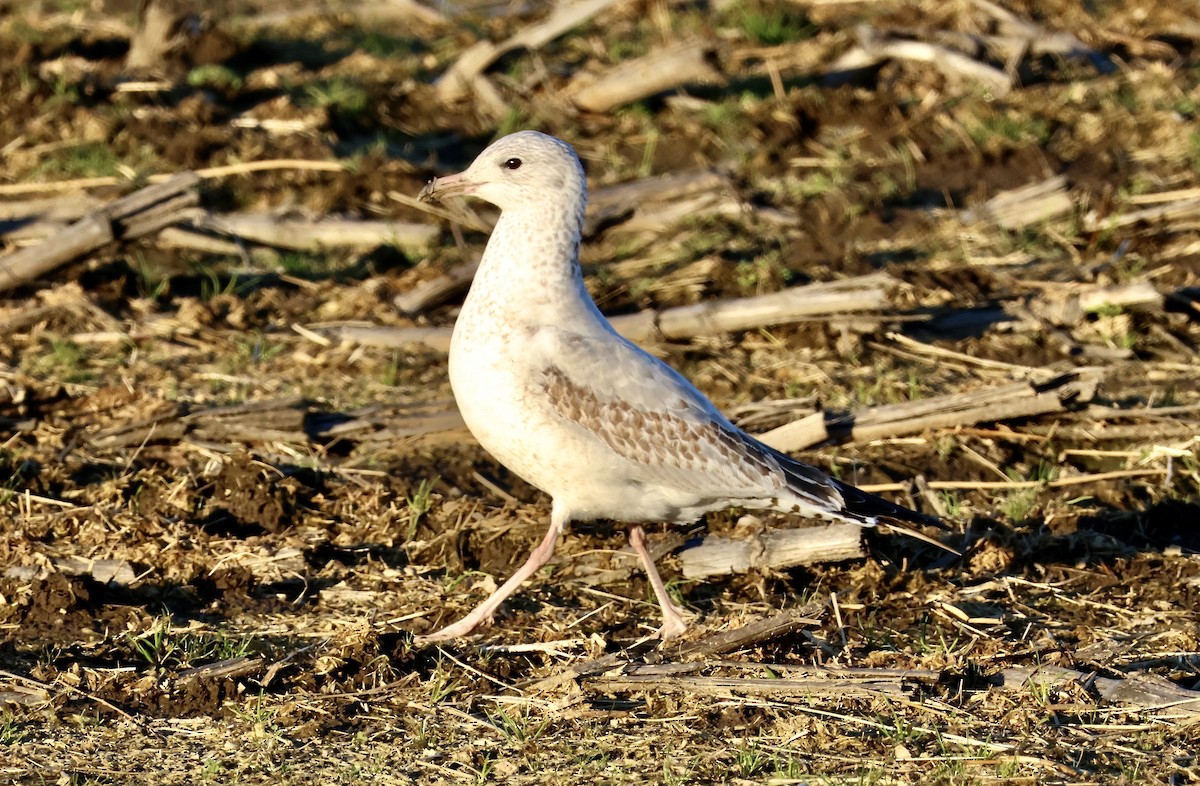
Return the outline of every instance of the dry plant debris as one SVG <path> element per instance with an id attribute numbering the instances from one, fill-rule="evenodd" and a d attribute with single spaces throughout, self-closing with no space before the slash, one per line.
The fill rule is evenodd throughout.
<path id="1" fill-rule="evenodd" d="M 0 776 L 12 783 L 942 783 L 1194 783 L 1200 781 L 1200 133 L 1200 28 L 1185 3 L 799 2 L 446 4 L 390 3 L 46 3 L 9 3 L 0 26 Z M 649 594 L 620 533 L 601 521 L 570 534 L 557 561 L 505 607 L 502 624 L 464 643 L 418 650 L 410 638 L 469 606 L 522 558 L 544 528 L 546 502 L 471 443 L 451 403 L 441 351 L 492 216 L 463 204 L 432 212 L 412 200 L 429 175 L 461 168 L 496 134 L 531 126 L 570 140 L 585 157 L 594 192 L 584 262 L 600 306 L 756 432 L 787 436 L 806 460 L 946 518 L 948 551 L 883 531 L 844 539 L 819 563 L 796 558 L 806 522 L 725 514 L 653 542 L 695 627 L 678 647 L 644 642 Z M 705 544 L 744 550 L 701 578 L 687 578 Z"/>

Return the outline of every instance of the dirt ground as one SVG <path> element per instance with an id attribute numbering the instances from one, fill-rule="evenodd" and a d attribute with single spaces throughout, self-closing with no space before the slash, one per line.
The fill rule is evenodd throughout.
<path id="1" fill-rule="evenodd" d="M 156 235 L 110 245 L 0 295 L 0 777 L 17 784 L 152 783 L 1198 783 L 1200 772 L 1200 27 L 1174 3 L 1008 3 L 1025 41 L 1007 57 L 997 42 L 1011 34 L 985 2 L 619 3 L 535 49 L 514 48 L 483 73 L 505 111 L 440 96 L 435 81 L 476 40 L 501 41 L 546 17 L 543 5 L 415 18 L 368 3 L 299 8 L 280 3 L 156 4 L 176 22 L 163 60 L 143 72 L 126 68 L 138 3 L 9 3 L 0 23 L 0 226 L 8 249 L 31 243 L 38 222 L 128 193 L 153 174 L 283 160 L 292 165 L 206 177 L 198 192 L 205 211 L 412 221 L 442 228 L 425 251 L 398 246 L 300 251 L 240 241 L 234 254 L 181 248 Z M 459 221 L 424 213 L 411 200 L 428 176 L 463 168 L 493 137 L 523 127 L 567 138 L 583 157 L 593 188 L 704 168 L 727 178 L 716 208 L 637 222 L 624 213 L 591 227 L 584 256 L 590 290 L 608 315 L 749 296 L 879 272 L 892 277 L 885 310 L 656 343 L 652 347 L 753 432 L 817 411 L 854 412 L 1091 368 L 1099 380 L 1094 396 L 1041 416 L 967 423 L 807 449 L 798 456 L 857 484 L 901 484 L 893 498 L 943 516 L 950 532 L 928 531 L 960 554 L 888 532 L 867 532 L 867 559 L 697 580 L 684 579 L 675 555 L 659 563 L 693 623 L 682 644 L 654 647 L 657 608 L 617 526 L 601 522 L 574 527 L 553 562 L 504 606 L 493 627 L 446 646 L 414 646 L 412 636 L 458 618 L 518 566 L 548 525 L 549 501 L 491 459 L 453 419 L 444 354 L 429 346 L 378 347 L 329 338 L 340 326 L 449 327 L 462 292 L 403 315 L 393 299 L 480 254 L 486 208 L 451 206 Z M 716 78 L 591 114 L 572 107 L 571 82 L 685 40 L 701 40 Z M 928 62 L 894 56 L 849 74 L 833 67 L 867 32 L 945 47 L 1014 81 L 1010 92 Z M 1059 208 L 1019 221 L 988 199 L 1060 175 Z M 794 611 L 785 631 L 722 650 L 713 636 Z M 682 535 L 743 534 L 754 526 L 731 510 Z M 1116 305 L 1114 291 L 1151 295 Z"/>

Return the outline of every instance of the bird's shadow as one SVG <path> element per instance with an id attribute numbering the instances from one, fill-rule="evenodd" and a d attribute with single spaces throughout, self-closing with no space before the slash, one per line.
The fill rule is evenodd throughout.
<path id="1" fill-rule="evenodd" d="M 961 579 L 976 582 L 1007 578 L 1027 578 L 1055 568 L 1119 570 L 1117 563 L 1147 554 L 1200 553 L 1200 502 L 1174 499 L 1159 501 L 1140 511 L 1105 509 L 1074 517 L 1044 518 L 1035 517 L 1011 523 L 986 516 L 974 516 L 959 533 L 941 537 L 943 542 L 961 553 L 957 556 L 917 540 L 880 533 L 868 533 L 872 556 L 897 571 L 919 571 L 937 575 L 956 583 Z M 991 561 L 995 563 L 995 569 L 986 568 Z M 988 557 L 989 551 L 1002 556 Z"/>

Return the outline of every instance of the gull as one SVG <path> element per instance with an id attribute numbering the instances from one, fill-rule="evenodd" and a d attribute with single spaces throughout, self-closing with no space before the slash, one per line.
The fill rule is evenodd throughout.
<path id="1" fill-rule="evenodd" d="M 571 521 L 603 519 L 632 523 L 628 541 L 640 559 L 662 612 L 663 623 L 656 634 L 665 640 L 682 634 L 687 626 L 682 610 L 671 600 L 646 545 L 642 522 L 690 523 L 709 512 L 733 507 L 780 510 L 805 517 L 874 526 L 879 518 L 930 524 L 936 520 L 845 484 L 762 443 L 734 426 L 699 390 L 669 366 L 619 335 L 595 305 L 584 285 L 579 258 L 587 190 L 583 165 L 568 143 L 535 131 L 520 131 L 493 142 L 463 172 L 432 179 L 418 195 L 422 201 L 467 194 L 494 204 L 501 211 L 453 330 L 449 356 L 449 380 L 462 417 L 477 441 L 504 466 L 552 498 L 550 528 L 524 564 L 502 585 L 465 617 L 417 640 L 428 643 L 462 637 L 491 620 L 498 607 L 551 558 L 560 534 Z"/>

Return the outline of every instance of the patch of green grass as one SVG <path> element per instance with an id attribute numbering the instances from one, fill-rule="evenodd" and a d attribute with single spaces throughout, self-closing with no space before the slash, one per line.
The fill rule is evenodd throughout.
<path id="1" fill-rule="evenodd" d="M 357 36 L 353 42 L 354 47 L 370 55 L 381 58 L 406 57 L 414 53 L 414 47 L 412 39 L 393 36 L 374 30 L 356 31 Z"/>
<path id="2" fill-rule="evenodd" d="M 694 783 L 694 771 L 690 766 L 685 767 L 664 757 L 660 778 L 660 783 L 664 786 L 683 786 Z"/>
<path id="3" fill-rule="evenodd" d="M 1034 508 L 1041 489 L 1040 487 L 1012 489 L 1000 504 L 1000 510 L 1011 522 L 1016 523 L 1026 520 Z M 1051 463 L 1040 460 L 1027 479 L 1044 484 L 1055 478 L 1058 473 L 1057 468 Z M 1011 479 L 1016 481 L 1027 480 L 1014 470 L 1008 472 Z"/>
<path id="4" fill-rule="evenodd" d="M 119 174 L 121 160 L 105 142 L 87 142 L 60 149 L 37 165 L 31 174 L 34 179 L 46 178 L 50 179 L 113 176 Z"/>
<path id="5" fill-rule="evenodd" d="M 809 38 L 816 32 L 816 27 L 804 16 L 784 4 L 772 4 L 763 8 L 753 8 L 743 7 L 738 16 L 738 26 L 749 40 L 761 46 L 776 46 Z"/>
<path id="6" fill-rule="evenodd" d="M 1018 523 L 1026 520 L 1036 505 L 1037 489 L 1017 489 L 1008 493 L 1000 505 L 1000 509 L 1010 522 Z"/>
<path id="7" fill-rule="evenodd" d="M 428 700 L 432 704 L 438 704 L 452 696 L 460 686 L 460 682 L 450 669 L 445 666 L 440 658 L 437 665 L 425 684 Z M 423 721 L 421 730 L 425 731 L 425 726 Z"/>
<path id="8" fill-rule="evenodd" d="M 1189 95 L 1185 95 L 1174 102 L 1169 108 L 1189 120 L 1193 119 L 1200 114 L 1200 98 L 1196 98 Z"/>
<path id="9" fill-rule="evenodd" d="M 1113 269 L 1114 278 L 1121 283 L 1132 283 L 1142 278 L 1147 268 L 1147 258 L 1139 254 L 1125 254 L 1115 265 Z"/>
<path id="10" fill-rule="evenodd" d="M 782 254 L 777 250 L 770 250 L 751 261 L 739 262 L 736 268 L 736 280 L 740 288 L 747 293 L 759 293 L 766 287 L 772 287 L 783 278 L 782 271 Z"/>
<path id="11" fill-rule="evenodd" d="M 67 718 L 69 722 L 82 729 L 91 729 L 98 728 L 104 724 L 104 719 L 96 709 L 86 709 L 79 712 L 68 715 Z"/>
<path id="12" fill-rule="evenodd" d="M 681 608 L 686 607 L 686 600 L 684 596 L 684 591 L 692 582 L 688 579 L 681 577 L 666 580 L 665 588 L 669 596 L 675 604 Z M 655 603 L 657 606 L 657 601 L 655 598 Z"/>
<path id="13" fill-rule="evenodd" d="M 403 354 L 398 350 L 393 350 L 391 354 L 389 362 L 383 367 L 378 376 L 380 383 L 387 387 L 395 387 L 399 384 L 401 377 L 401 373 L 404 367 L 402 360 Z"/>
<path id="14" fill-rule="evenodd" d="M 264 704 L 264 695 L 260 693 L 246 706 L 240 706 L 234 705 L 230 707 L 231 713 L 238 718 L 256 725 L 266 726 L 274 723 L 278 714 L 275 709 Z"/>
<path id="15" fill-rule="evenodd" d="M 1193 502 L 1200 501 L 1200 458 L 1194 454 L 1182 456 L 1178 461 L 1177 476 L 1181 485 L 1184 485 L 1184 478 L 1190 479 L 1192 490 L 1175 492 L 1173 485 L 1168 492 L 1169 496 L 1182 499 L 1187 502 Z"/>
<path id="16" fill-rule="evenodd" d="M 1116 104 L 1124 109 L 1130 114 L 1134 114 L 1140 111 L 1142 107 L 1142 96 L 1141 92 L 1137 87 L 1125 82 L 1121 82 L 1114 93 L 1112 94 Z"/>
<path id="17" fill-rule="evenodd" d="M 1000 112 L 982 118 L 980 122 L 967 125 L 966 130 L 968 135 L 977 146 L 983 147 L 993 140 L 998 140 L 1008 143 L 1030 143 L 1042 145 L 1049 141 L 1051 130 L 1050 122 L 1043 118 Z"/>
<path id="18" fill-rule="evenodd" d="M 1188 138 L 1188 159 L 1192 167 L 1195 171 L 1200 172 L 1200 132 L 1191 132 Z"/>
<path id="19" fill-rule="evenodd" d="M 907 372 L 907 389 L 906 393 L 909 401 L 915 401 L 924 397 L 921 387 L 921 376 L 915 368 L 909 368 Z"/>
<path id="20" fill-rule="evenodd" d="M 642 154 L 642 159 L 637 170 L 639 178 L 644 178 L 649 177 L 652 173 L 654 156 L 660 137 L 659 131 L 652 125 L 644 135 L 645 141 Z"/>
<path id="21" fill-rule="evenodd" d="M 507 65 L 504 72 L 504 76 L 514 84 L 522 84 L 526 82 L 534 65 L 528 59 L 516 57 L 517 58 L 509 58 L 504 61 Z"/>
<path id="22" fill-rule="evenodd" d="M 165 275 L 157 267 L 148 263 L 143 255 L 137 254 L 134 269 L 137 276 L 137 289 L 140 297 L 153 301 L 158 301 L 169 292 L 170 277 Z"/>
<path id="23" fill-rule="evenodd" d="M 962 510 L 962 501 L 958 493 L 953 491 L 940 491 L 939 496 L 948 517 L 955 519 L 960 517 Z"/>
<path id="24" fill-rule="evenodd" d="M 1011 232 L 1001 236 L 1007 241 L 1001 244 L 1010 252 L 1019 252 L 1029 257 L 1040 260 L 1054 260 L 1062 257 L 1063 251 L 1059 244 L 1039 226 L 1030 226 L 1015 232 Z"/>
<path id="25" fill-rule="evenodd" d="M 485 752 L 480 763 L 476 773 L 475 783 L 481 785 L 493 782 L 492 774 L 492 770 L 495 764 L 496 756 L 495 752 Z"/>
<path id="26" fill-rule="evenodd" d="M 708 127 L 717 131 L 725 131 L 738 124 L 745 116 L 741 99 L 734 97 L 706 104 L 702 110 L 700 120 Z"/>
<path id="27" fill-rule="evenodd" d="M 51 9 L 60 13 L 72 13 L 89 9 L 93 6 L 90 0 L 50 0 L 46 5 Z"/>
<path id="28" fill-rule="evenodd" d="M 997 764 L 995 773 L 998 778 L 1005 779 L 1010 779 L 1018 777 L 1022 771 L 1022 764 L 1019 758 L 1014 757 L 1009 759 L 1004 759 Z"/>
<path id="29" fill-rule="evenodd" d="M 630 298 L 635 302 L 642 302 L 647 299 L 656 291 L 658 284 L 656 279 L 648 277 L 640 277 L 629 282 L 628 287 L 628 293 Z"/>
<path id="30" fill-rule="evenodd" d="M 235 273 L 229 276 L 228 280 L 222 281 L 221 276 L 218 272 L 209 267 L 204 267 L 201 272 L 202 277 L 200 283 L 200 297 L 202 301 L 208 302 L 222 296 L 228 296 L 243 297 L 255 289 L 263 281 L 261 276 L 240 277 Z"/>
<path id="31" fill-rule="evenodd" d="M 902 192 L 901 183 L 890 173 L 883 169 L 873 172 L 870 179 L 878 197 L 882 201 L 892 200 L 900 196 Z"/>
<path id="32" fill-rule="evenodd" d="M 330 269 L 330 261 L 328 255 L 292 251 L 283 253 L 278 257 L 278 265 L 286 275 L 307 280 L 326 277 Z"/>
<path id="33" fill-rule="evenodd" d="M 1127 182 L 1123 187 L 1119 188 L 1117 194 L 1119 199 L 1123 200 L 1129 197 L 1148 193 L 1154 191 L 1156 187 L 1155 180 L 1144 173 L 1139 172 L 1131 175 Z"/>
<path id="34" fill-rule="evenodd" d="M 876 719 L 880 724 L 883 735 L 894 745 L 904 745 L 915 742 L 924 737 L 926 733 L 915 728 L 913 724 L 893 710 L 891 717 L 880 716 Z"/>
<path id="35" fill-rule="evenodd" d="M 876 613 L 871 611 L 865 618 L 859 615 L 858 632 L 862 637 L 866 647 L 870 651 L 900 651 L 896 636 L 896 631 L 881 624 Z"/>
<path id="36" fill-rule="evenodd" d="M 808 769 L 802 760 L 791 756 L 784 757 L 777 754 L 772 757 L 773 771 L 773 779 L 792 781 L 801 781 L 808 773 Z"/>
<path id="37" fill-rule="evenodd" d="M 1058 477 L 1058 467 L 1053 463 L 1040 458 L 1038 463 L 1029 474 L 1028 479 L 1042 483 L 1046 483 Z"/>
<path id="38" fill-rule="evenodd" d="M 1135 331 L 1130 331 L 1114 337 L 1113 342 L 1120 349 L 1132 351 L 1137 347 L 1140 337 Z"/>
<path id="39" fill-rule="evenodd" d="M 25 723 L 20 720 L 12 713 L 5 711 L 0 714 L 0 746 L 7 746 L 16 745 L 24 742 L 29 738 L 29 733 Z"/>
<path id="40" fill-rule="evenodd" d="M 854 391 L 852 400 L 862 407 L 870 407 L 884 403 L 887 398 L 883 378 L 877 375 L 872 380 L 860 379 L 854 380 Z"/>
<path id="41" fill-rule="evenodd" d="M 957 632 L 953 637 L 947 638 L 946 632 L 942 627 L 933 626 L 937 636 L 931 635 L 929 622 L 923 622 L 913 642 L 919 654 L 938 654 L 951 657 L 964 646 L 964 640 Z"/>
<path id="42" fill-rule="evenodd" d="M 281 354 L 286 348 L 284 344 L 273 342 L 259 332 L 252 337 L 240 337 L 235 340 L 235 356 L 232 361 L 232 368 L 237 369 L 243 368 L 248 365 L 259 365 L 267 362 Z"/>
<path id="43" fill-rule="evenodd" d="M 710 218 L 705 218 L 688 222 L 688 226 L 694 226 L 698 231 L 684 239 L 680 259 L 684 261 L 692 261 L 708 254 L 728 249 L 735 238 L 735 233 L 730 226 Z"/>
<path id="44" fill-rule="evenodd" d="M 200 774 L 203 780 L 207 782 L 215 781 L 220 778 L 221 782 L 225 782 L 225 772 L 228 766 L 225 760 L 213 757 L 206 759 Z"/>
<path id="45" fill-rule="evenodd" d="M 759 747 L 752 742 L 739 748 L 736 754 L 736 763 L 742 777 L 747 778 L 754 778 L 765 770 L 770 759 Z"/>
<path id="46" fill-rule="evenodd" d="M 364 113 L 369 103 L 369 92 L 357 81 L 344 76 L 336 76 L 332 78 L 305 85 L 305 95 L 311 104 L 319 107 L 333 109 L 345 117 L 352 118 Z"/>
<path id="47" fill-rule="evenodd" d="M 127 639 L 141 658 L 156 669 L 183 669 L 243 656 L 251 651 L 252 639 L 248 636 L 234 638 L 220 632 L 173 631 L 170 617 L 163 617 L 156 620 L 149 630 L 139 635 L 127 634 Z"/>
<path id="48" fill-rule="evenodd" d="M 0 446 L 0 466 L 8 467 L 3 471 L 8 475 L 0 485 L 0 506 L 8 503 L 15 497 L 17 489 L 22 486 L 22 470 L 23 462 L 17 461 L 15 456 Z"/>
<path id="49" fill-rule="evenodd" d="M 1043 708 L 1048 707 L 1054 699 L 1052 686 L 1049 680 L 1045 679 L 1032 679 L 1027 682 L 1027 687 L 1031 697 L 1036 705 Z"/>
<path id="50" fill-rule="evenodd" d="M 1143 781 L 1143 769 L 1144 765 L 1142 761 L 1137 759 L 1122 759 L 1121 772 L 1123 777 L 1123 781 L 1129 783 L 1137 783 Z"/>
<path id="51" fill-rule="evenodd" d="M 244 81 L 240 75 L 229 67 L 219 64 L 205 64 L 194 68 L 189 72 L 186 78 L 187 83 L 193 87 L 212 88 L 234 92 L 238 91 L 243 87 Z"/>
<path id="52" fill-rule="evenodd" d="M 67 339 L 52 339 L 48 351 L 43 354 L 30 357 L 22 364 L 33 376 L 68 383 L 81 384 L 90 382 L 95 377 L 86 365 L 88 356 L 84 349 L 77 344 Z"/>
<path id="53" fill-rule="evenodd" d="M 960 784 L 977 783 L 976 779 L 969 776 L 966 767 L 962 761 L 954 760 L 945 760 L 940 762 L 929 772 L 929 783 L 945 784 L 945 786 L 953 786 Z"/>
<path id="54" fill-rule="evenodd" d="M 94 773 L 74 772 L 70 772 L 65 783 L 69 786 L 107 786 L 110 784 L 118 783 L 117 779 L 111 776 Z M 65 782 L 60 779 L 59 783 Z"/>
<path id="55" fill-rule="evenodd" d="M 606 53 L 610 63 L 619 63 L 625 60 L 641 57 L 650 51 L 650 46 L 647 39 L 627 36 L 616 36 L 606 40 Z"/>
<path id="56" fill-rule="evenodd" d="M 528 706 L 518 710 L 512 707 L 501 705 L 493 712 L 485 713 L 493 726 L 500 730 L 510 742 L 519 745 L 529 745 L 541 738 L 550 727 L 550 720 L 546 718 L 537 718 Z"/>
<path id="57" fill-rule="evenodd" d="M 408 519 L 406 539 L 412 539 L 421 520 L 429 511 L 432 507 L 432 489 L 438 478 L 429 479 L 422 479 L 414 493 L 406 497 L 408 512 Z"/>
<path id="58" fill-rule="evenodd" d="M 264 702 L 264 694 L 262 691 L 245 706 L 229 704 L 229 711 L 234 717 L 250 726 L 250 741 L 264 747 L 273 747 L 283 740 L 283 730 L 278 721 L 278 709 L 269 705 Z M 277 763 L 272 762 L 271 767 L 275 767 Z"/>
<path id="59" fill-rule="evenodd" d="M 840 168 L 831 169 L 816 169 L 799 178 L 793 177 L 784 178 L 784 185 L 790 197 L 797 199 L 809 199 L 833 192 L 845 186 L 848 182 L 848 178 L 844 170 Z"/>

